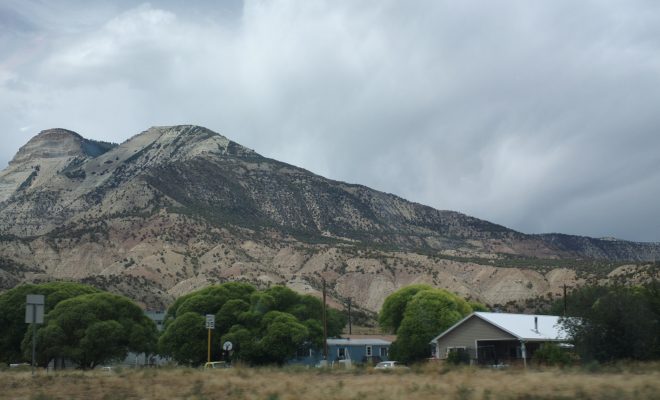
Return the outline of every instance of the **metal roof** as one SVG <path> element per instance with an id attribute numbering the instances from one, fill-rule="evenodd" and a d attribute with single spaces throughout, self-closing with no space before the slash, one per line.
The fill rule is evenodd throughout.
<path id="1" fill-rule="evenodd" d="M 477 317 L 510 334 L 520 340 L 529 341 L 560 341 L 569 339 L 568 333 L 563 329 L 559 323 L 560 316 L 517 314 L 482 312 L 475 312 L 457 323 L 433 339 L 431 343 L 435 343 L 439 339 L 455 329 L 469 319 L 473 317 Z M 536 317 L 537 325 L 535 325 L 535 319 Z"/>
<path id="2" fill-rule="evenodd" d="M 375 339 L 353 339 L 339 338 L 337 339 L 327 339 L 327 344 L 330 345 L 351 346 L 366 345 L 391 345 L 391 342 L 385 340 L 379 339 L 373 338 Z"/>

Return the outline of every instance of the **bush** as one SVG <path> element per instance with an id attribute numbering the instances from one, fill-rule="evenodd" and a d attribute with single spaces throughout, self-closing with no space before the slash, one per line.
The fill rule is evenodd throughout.
<path id="1" fill-rule="evenodd" d="M 544 343 L 534 354 L 533 358 L 539 365 L 556 366 L 560 366 L 562 367 L 571 364 L 573 360 L 572 354 L 553 343 Z"/>
<path id="2" fill-rule="evenodd" d="M 449 352 L 447 359 L 447 363 L 454 365 L 467 365 L 470 361 L 470 357 L 468 353 L 465 349 L 459 348 Z"/>

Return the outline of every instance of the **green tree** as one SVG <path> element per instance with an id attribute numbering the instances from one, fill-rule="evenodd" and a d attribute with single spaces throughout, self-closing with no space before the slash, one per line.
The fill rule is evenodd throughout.
<path id="1" fill-rule="evenodd" d="M 347 323 L 347 316 L 342 312 L 338 310 L 330 308 L 326 308 L 326 312 L 328 337 L 335 337 L 340 336 L 343 330 Z M 319 317 L 318 320 L 321 321 L 322 317 Z"/>
<path id="2" fill-rule="evenodd" d="M 238 324 L 233 326 L 228 333 L 222 336 L 222 342 L 230 341 L 233 345 L 233 349 L 232 360 L 243 360 L 249 362 L 255 362 L 261 355 L 260 349 L 258 345 L 257 338 L 251 330 L 241 325 Z"/>
<path id="3" fill-rule="evenodd" d="M 44 355 L 46 364 L 53 357 L 67 358 L 78 364 L 80 368 L 89 369 L 107 361 L 124 358 L 129 351 L 140 353 L 151 353 L 155 351 L 157 333 L 155 325 L 135 303 L 125 297 L 108 293 L 92 293 L 71 298 L 60 302 L 47 314 L 45 327 L 37 331 L 37 342 L 39 353 Z M 29 354 L 31 350 L 31 341 L 27 335 L 22 344 L 22 348 L 25 354 Z"/>
<path id="4" fill-rule="evenodd" d="M 40 294 L 45 296 L 45 314 L 49 312 L 61 301 L 81 295 L 100 292 L 99 290 L 87 285 L 68 282 L 50 282 L 41 284 L 25 284 L 12 289 L 0 295 L 0 361 L 5 363 L 30 360 L 31 354 L 26 359 L 21 351 L 21 343 L 26 336 L 29 326 L 24 322 L 26 294 Z"/>
<path id="5" fill-rule="evenodd" d="M 171 357 L 179 363 L 187 365 L 199 365 L 206 361 L 207 357 L 207 331 L 205 328 L 205 320 L 203 316 L 194 312 L 189 312 L 179 316 L 170 323 L 159 339 L 158 344 L 159 352 L 163 355 Z"/>
<path id="6" fill-rule="evenodd" d="M 419 290 L 408 302 L 401 323 L 397 332 L 397 339 L 393 344 L 391 350 L 392 357 L 404 362 L 414 362 L 429 357 L 430 351 L 430 340 L 472 312 L 470 304 L 463 299 L 447 291 L 440 289 Z"/>
<path id="7" fill-rule="evenodd" d="M 416 285 L 410 285 L 400 289 L 387 297 L 384 302 L 379 317 L 379 323 L 382 329 L 393 333 L 397 332 L 404 317 L 404 313 L 409 302 L 418 292 L 433 289 L 430 285 L 418 284 Z"/>
<path id="8" fill-rule="evenodd" d="M 206 351 L 201 352 L 186 342 L 192 337 L 202 343 L 206 343 L 204 331 L 202 317 L 203 313 L 213 313 L 216 317 L 216 328 L 213 333 L 212 350 L 213 360 L 221 356 L 220 345 L 225 341 L 230 341 L 234 344 L 233 359 L 239 359 L 251 364 L 282 363 L 294 354 L 302 346 L 311 345 L 318 348 L 322 346 L 323 330 L 321 321 L 323 308 L 320 300 L 308 295 L 301 295 L 288 288 L 281 286 L 274 286 L 262 291 L 258 291 L 243 284 L 232 283 L 212 286 L 189 294 L 182 300 L 177 300 L 167 313 L 171 316 L 159 344 L 161 351 L 182 363 L 195 365 L 201 363 L 204 359 L 194 355 L 199 354 L 205 358 Z M 327 309 L 329 336 L 339 335 L 346 323 L 346 318 L 339 310 Z M 188 314 L 195 314 L 196 318 Z"/>
<path id="9" fill-rule="evenodd" d="M 215 317 L 216 325 L 216 329 L 222 332 L 228 332 L 231 327 L 240 323 L 240 318 L 242 314 L 250 310 L 250 304 L 242 299 L 233 299 L 226 302 L 217 313 Z"/>
<path id="10" fill-rule="evenodd" d="M 569 309 L 569 316 L 561 320 L 563 325 L 575 342 L 576 350 L 583 360 L 596 360 L 602 362 L 624 359 L 647 360 L 660 358 L 660 314 L 657 284 L 655 282 L 645 287 L 627 287 L 619 286 L 597 287 L 587 287 L 577 290 L 567 299 L 572 305 Z"/>
<path id="11" fill-rule="evenodd" d="M 606 286 L 584 286 L 568 294 L 566 300 L 567 315 L 578 315 L 591 308 L 598 298 L 608 293 L 610 289 Z M 549 312 L 550 315 L 564 315 L 564 300 L 563 299 L 554 302 L 551 306 Z"/>
<path id="12" fill-rule="evenodd" d="M 470 306 L 473 312 L 488 312 L 489 310 L 485 305 L 476 301 L 468 301 L 468 303 Z"/>
<path id="13" fill-rule="evenodd" d="M 305 304 L 301 302 L 301 295 L 290 289 L 286 287 L 277 285 L 269 288 L 264 291 L 265 294 L 269 296 L 273 299 L 272 306 L 273 310 L 283 311 L 287 311 L 292 309 L 300 304 Z"/>
<path id="14" fill-rule="evenodd" d="M 180 315 L 190 312 L 195 312 L 202 315 L 209 314 L 214 314 L 223 306 L 226 301 L 234 299 L 240 299 L 250 303 L 250 295 L 257 290 L 253 287 L 255 286 L 240 282 L 230 282 L 219 285 L 214 285 L 198 290 L 177 298 L 173 304 L 168 309 L 166 317 L 166 324 L 170 322 Z"/>
<path id="15" fill-rule="evenodd" d="M 276 311 L 272 311 L 264 316 L 262 323 L 263 335 L 259 343 L 259 346 L 262 352 L 262 363 L 271 363 L 282 364 L 295 353 L 298 348 L 302 346 L 309 336 L 309 330 L 302 324 L 291 314 Z"/>

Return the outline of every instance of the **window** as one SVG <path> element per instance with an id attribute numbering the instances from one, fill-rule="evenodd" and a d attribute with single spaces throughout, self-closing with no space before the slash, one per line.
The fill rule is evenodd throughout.
<path id="1" fill-rule="evenodd" d="M 446 352 L 447 357 L 449 354 L 453 352 L 463 351 L 467 350 L 465 346 L 456 346 L 454 347 L 447 347 Z"/>
<path id="2" fill-rule="evenodd" d="M 387 358 L 387 347 L 380 347 L 380 357 L 383 358 Z"/>
<path id="3" fill-rule="evenodd" d="M 346 349 L 341 347 L 340 346 L 337 350 L 337 357 L 340 359 L 345 359 L 346 357 Z"/>
<path id="4" fill-rule="evenodd" d="M 366 355 L 367 357 L 371 357 L 372 355 L 372 346 L 366 346 Z"/>

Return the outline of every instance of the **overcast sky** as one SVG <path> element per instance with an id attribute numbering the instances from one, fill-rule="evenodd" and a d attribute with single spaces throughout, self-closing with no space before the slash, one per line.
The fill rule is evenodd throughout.
<path id="1" fill-rule="evenodd" d="M 439 1 L 259 1 L 155 2 L 66 0 L 51 1 L 3 0 L 0 4 L 0 167 L 4 167 L 21 145 L 44 128 L 61 127 L 75 130 L 87 138 L 121 142 L 153 125 L 201 124 L 267 156 L 300 166 L 326 177 L 365 185 L 441 209 L 456 210 L 528 233 L 557 232 L 594 236 L 610 236 L 639 241 L 660 241 L 660 2 L 655 0 Z"/>

